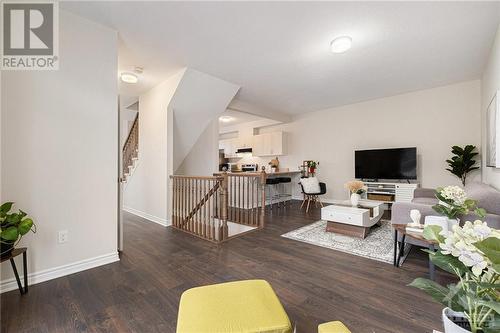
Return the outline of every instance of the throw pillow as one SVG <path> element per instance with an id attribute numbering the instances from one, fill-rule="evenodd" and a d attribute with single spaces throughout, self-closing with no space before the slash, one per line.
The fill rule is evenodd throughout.
<path id="1" fill-rule="evenodd" d="M 308 178 L 301 178 L 300 181 L 303 187 L 305 193 L 312 193 L 310 194 L 316 193 L 320 193 L 321 190 L 320 187 L 318 179 L 315 177 L 310 177 Z"/>

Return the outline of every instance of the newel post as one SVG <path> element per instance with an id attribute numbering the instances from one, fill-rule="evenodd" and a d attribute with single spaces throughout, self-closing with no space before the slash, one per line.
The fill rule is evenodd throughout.
<path id="1" fill-rule="evenodd" d="M 263 171 L 262 169 L 260 179 L 261 189 L 261 211 L 259 227 L 263 228 L 265 224 L 265 211 L 266 197 L 265 193 L 266 183 L 266 178 L 267 176 L 263 166 Z"/>
<path id="2" fill-rule="evenodd" d="M 220 218 L 221 222 L 220 235 L 219 240 L 224 240 L 228 238 L 228 228 L 227 224 L 228 210 L 228 175 L 226 171 L 222 171 L 222 178 L 220 196 L 221 207 Z"/>

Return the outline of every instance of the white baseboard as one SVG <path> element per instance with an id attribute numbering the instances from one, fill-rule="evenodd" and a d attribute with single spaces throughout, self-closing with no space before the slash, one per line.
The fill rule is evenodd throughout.
<path id="1" fill-rule="evenodd" d="M 117 251 L 112 253 L 103 255 L 92 258 L 86 259 L 72 263 L 28 274 L 29 285 L 32 285 L 82 271 L 104 265 L 115 262 L 120 260 Z M 0 293 L 2 293 L 13 290 L 18 288 L 15 278 L 11 278 L 0 282 Z M 21 281 L 23 283 L 22 267 L 16 266 L 20 275 Z"/>
<path id="2" fill-rule="evenodd" d="M 133 208 L 124 206 L 123 210 L 134 215 L 138 216 L 150 221 L 166 227 L 167 226 L 171 225 L 171 223 L 169 220 L 158 217 L 138 210 Z"/>

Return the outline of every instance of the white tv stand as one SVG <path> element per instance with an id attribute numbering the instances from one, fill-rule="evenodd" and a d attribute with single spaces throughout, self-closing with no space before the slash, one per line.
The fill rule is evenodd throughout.
<path id="1" fill-rule="evenodd" d="M 419 183 L 400 183 L 378 182 L 374 182 L 368 181 L 364 183 L 367 188 L 367 192 L 364 196 L 368 199 L 389 202 L 387 203 L 402 202 L 411 202 L 414 196 L 414 190 L 419 187 Z"/>

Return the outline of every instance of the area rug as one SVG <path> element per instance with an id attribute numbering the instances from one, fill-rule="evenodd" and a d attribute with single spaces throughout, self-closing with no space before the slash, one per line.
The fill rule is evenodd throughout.
<path id="1" fill-rule="evenodd" d="M 393 263 L 393 231 L 389 221 L 381 221 L 381 225 L 372 227 L 368 236 L 364 239 L 342 235 L 325 231 L 327 222 L 322 220 L 292 231 L 282 235 L 283 237 L 347 253 L 391 264 Z M 411 247 L 406 245 L 405 254 L 401 259 L 402 264 Z"/>

